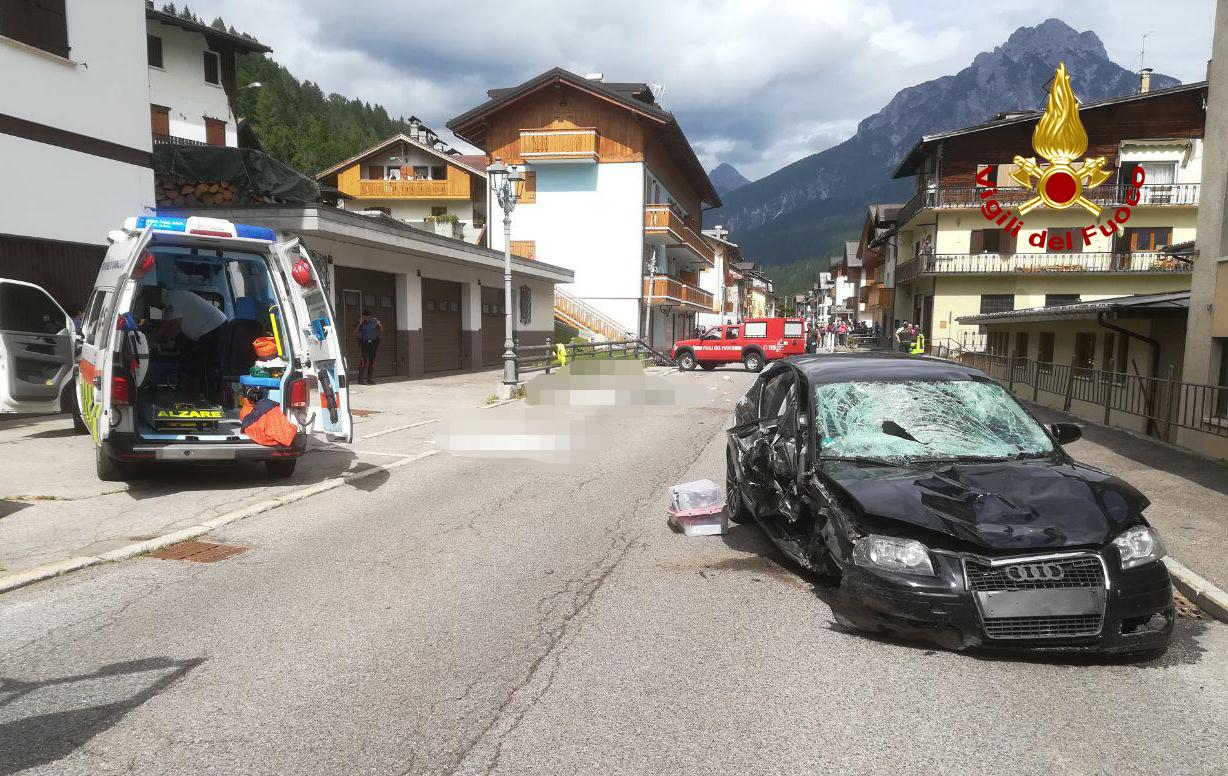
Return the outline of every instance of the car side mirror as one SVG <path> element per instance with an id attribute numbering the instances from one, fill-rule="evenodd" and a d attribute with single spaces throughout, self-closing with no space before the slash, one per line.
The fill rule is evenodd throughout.
<path id="1" fill-rule="evenodd" d="M 1079 425 L 1072 423 L 1054 423 L 1049 426 L 1050 431 L 1059 444 L 1065 445 L 1079 440 L 1082 436 L 1082 431 Z"/>

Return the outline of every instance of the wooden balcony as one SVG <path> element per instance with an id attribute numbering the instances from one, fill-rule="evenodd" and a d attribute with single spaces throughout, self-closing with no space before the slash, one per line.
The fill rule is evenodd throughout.
<path id="1" fill-rule="evenodd" d="M 448 199 L 469 200 L 471 195 L 469 176 L 458 176 L 442 180 L 399 180 L 361 179 L 352 182 L 352 186 L 340 186 L 341 192 L 359 198 L 444 200 Z"/>
<path id="2" fill-rule="evenodd" d="M 716 311 L 714 297 L 711 293 L 672 277 L 665 276 L 643 277 L 643 295 L 653 305 L 676 305 L 692 311 L 711 312 Z"/>
<path id="3" fill-rule="evenodd" d="M 890 288 L 879 285 L 869 287 L 865 302 L 867 310 L 876 309 L 892 309 L 894 306 L 894 288 Z"/>
<path id="4" fill-rule="evenodd" d="M 579 162 L 594 163 L 599 161 L 597 146 L 597 133 L 595 128 L 564 127 L 559 128 L 520 129 L 521 156 L 526 162 L 537 163 Z"/>
<path id="5" fill-rule="evenodd" d="M 701 263 L 713 268 L 715 260 L 715 250 L 686 224 L 678 213 L 668 205 L 649 204 L 645 209 L 645 237 L 650 244 L 657 244 L 680 250 L 681 258 L 687 259 L 694 263 Z"/>

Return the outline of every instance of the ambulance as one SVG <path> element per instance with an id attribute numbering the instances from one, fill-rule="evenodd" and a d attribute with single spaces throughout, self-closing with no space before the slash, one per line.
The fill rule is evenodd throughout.
<path id="1" fill-rule="evenodd" d="M 133 217 L 108 235 L 109 247 L 86 305 L 78 335 L 68 315 L 38 286 L 0 279 L 0 412 L 60 412 L 62 397 L 71 392 L 75 427 L 93 439 L 98 477 L 103 480 L 128 480 L 148 464 L 241 461 L 262 461 L 271 477 L 291 476 L 310 436 L 348 443 L 353 437 L 341 337 L 322 281 L 299 240 L 278 241 L 272 229 L 204 217 Z M 245 415 L 258 405 L 260 418 L 277 415 L 283 432 L 273 441 L 243 422 Z"/>

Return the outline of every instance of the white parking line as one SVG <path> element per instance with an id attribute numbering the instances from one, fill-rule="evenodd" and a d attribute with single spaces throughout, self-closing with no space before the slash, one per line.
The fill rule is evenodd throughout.
<path id="1" fill-rule="evenodd" d="M 409 429 L 437 422 L 435 419 L 427 420 L 386 429 L 362 436 L 361 439 L 369 439 L 392 433 Z"/>

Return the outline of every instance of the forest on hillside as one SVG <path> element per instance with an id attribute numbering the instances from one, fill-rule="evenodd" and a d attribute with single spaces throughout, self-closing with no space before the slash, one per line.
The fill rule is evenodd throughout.
<path id="1" fill-rule="evenodd" d="M 334 93 L 326 95 L 316 83 L 296 79 L 288 70 L 267 56 L 247 54 L 237 57 L 236 74 L 238 87 L 258 82 L 260 87 L 238 89 L 239 115 L 247 120 L 265 152 L 309 176 L 359 152 L 394 133 L 409 129 L 404 117 L 392 118 L 383 107 Z M 202 24 L 206 23 L 186 5 L 179 9 L 172 3 L 165 3 L 160 9 Z M 237 35 L 250 36 L 235 30 L 218 17 L 209 26 Z"/>

